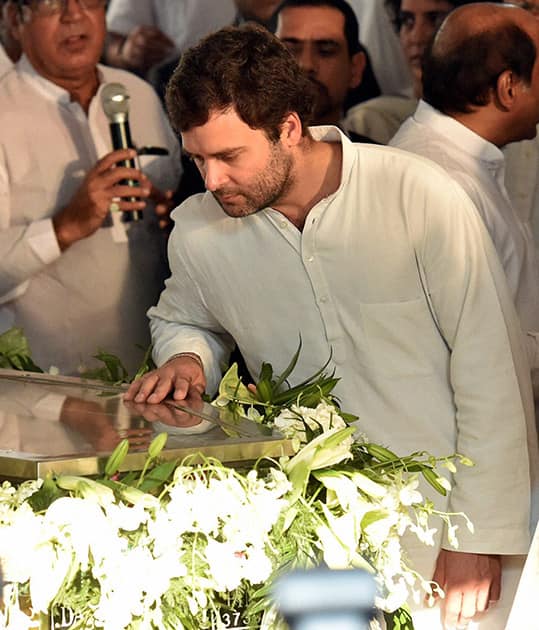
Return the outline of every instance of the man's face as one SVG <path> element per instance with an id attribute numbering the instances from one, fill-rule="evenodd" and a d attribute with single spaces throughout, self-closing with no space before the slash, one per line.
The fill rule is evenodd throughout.
<path id="1" fill-rule="evenodd" d="M 262 130 L 249 128 L 239 117 L 234 109 L 213 113 L 205 124 L 181 133 L 184 150 L 192 157 L 204 180 L 205 185 L 228 215 L 235 218 L 247 216 L 267 207 L 275 207 L 291 186 L 293 179 L 292 174 L 293 158 L 280 142 L 272 143 Z"/>
<path id="2" fill-rule="evenodd" d="M 517 116 L 513 119 L 512 128 L 514 137 L 511 141 L 527 139 L 533 139 L 537 133 L 537 126 L 539 123 L 539 52 L 536 57 L 529 85 L 525 85 L 521 80 L 518 84 L 518 98 L 516 104 L 516 110 Z M 533 17 L 531 12 L 523 15 L 520 25 L 528 34 L 532 39 L 535 45 L 537 51 L 539 51 L 539 20 Z"/>
<path id="3" fill-rule="evenodd" d="M 77 0 L 68 0 L 64 9 L 52 15 L 42 15 L 36 10 L 27 9 L 19 28 L 20 39 L 23 50 L 36 70 L 42 75 L 55 83 L 61 84 L 65 81 L 76 80 L 93 71 L 100 57 L 106 32 L 104 2 L 91 9 L 83 9 Z"/>
<path id="4" fill-rule="evenodd" d="M 349 90 L 360 84 L 365 63 L 365 55 L 361 53 L 350 56 L 344 30 L 345 18 L 341 12 L 331 6 L 308 6 L 304 7 L 288 7 L 279 12 L 276 35 L 281 39 L 318 88 L 318 96 L 314 120 L 315 124 L 338 123 L 342 115 L 343 104 Z"/>
<path id="5" fill-rule="evenodd" d="M 411 70 L 417 95 L 420 96 L 421 86 L 421 77 L 422 73 L 421 66 L 423 56 L 427 46 L 445 17 L 455 6 L 447 0 L 402 0 L 400 14 L 401 27 L 399 33 L 400 40 L 403 51 Z"/>

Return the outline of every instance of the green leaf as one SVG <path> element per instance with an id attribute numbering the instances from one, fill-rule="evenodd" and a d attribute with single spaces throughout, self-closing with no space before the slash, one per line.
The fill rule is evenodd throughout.
<path id="1" fill-rule="evenodd" d="M 44 511 L 58 498 L 67 494 L 57 486 L 56 482 L 51 473 L 48 473 L 43 482 L 41 487 L 38 491 L 31 495 L 28 501 L 30 505 L 35 512 L 39 512 Z"/>
<path id="2" fill-rule="evenodd" d="M 247 404 L 255 404 L 259 402 L 257 397 L 243 384 L 238 374 L 238 367 L 237 363 L 233 363 L 231 367 L 227 371 L 223 377 L 219 386 L 219 397 L 222 397 L 232 401 L 237 400 L 240 402 Z"/>
<path id="3" fill-rule="evenodd" d="M 144 354 L 143 359 L 135 375 L 132 380 L 136 380 L 157 367 L 152 358 L 153 345 L 151 343 L 146 350 Z"/>
<path id="4" fill-rule="evenodd" d="M 129 449 L 129 443 L 128 439 L 123 439 L 116 447 L 108 459 L 105 466 L 105 476 L 110 477 L 116 473 L 119 469 L 124 461 Z"/>
<path id="5" fill-rule="evenodd" d="M 421 473 L 425 480 L 439 493 L 444 496 L 448 495 L 447 494 L 447 490 L 439 483 L 438 478 L 439 476 L 430 468 L 425 466 L 422 470 Z"/>
<path id="6" fill-rule="evenodd" d="M 289 364 L 285 370 L 278 378 L 276 382 L 274 388 L 276 392 L 279 389 L 294 369 L 297 363 L 300 353 L 302 346 L 302 340 L 300 335 L 298 347 Z"/>
<path id="7" fill-rule="evenodd" d="M 381 509 L 375 509 L 377 510 L 372 510 L 364 514 L 364 516 L 362 517 L 360 525 L 362 530 L 364 530 L 372 524 L 380 520 L 382 520 L 388 517 L 389 513 L 387 510 Z"/>
<path id="8" fill-rule="evenodd" d="M 153 439 L 148 448 L 148 454 L 150 458 L 154 459 L 158 457 L 166 444 L 169 435 L 165 432 L 160 433 Z"/>
<path id="9" fill-rule="evenodd" d="M 0 367 L 25 371 L 36 372 L 43 372 L 43 370 L 34 363 L 32 359 L 28 341 L 22 329 L 17 327 L 12 327 L 0 335 Z"/>
<path id="10" fill-rule="evenodd" d="M 408 606 L 404 606 L 392 612 L 383 612 L 387 630 L 414 630 L 413 620 L 410 612 Z"/>

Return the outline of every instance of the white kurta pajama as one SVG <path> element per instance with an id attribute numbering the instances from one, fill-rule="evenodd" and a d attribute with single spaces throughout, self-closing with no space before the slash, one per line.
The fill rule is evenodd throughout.
<path id="1" fill-rule="evenodd" d="M 110 222 L 61 253 L 52 227 L 52 217 L 69 202 L 96 161 L 112 150 L 108 120 L 102 110 L 100 90 L 93 99 L 87 116 L 78 104 L 71 101 L 67 92 L 38 75 L 24 56 L 14 69 L 3 76 L 0 86 L 0 333 L 12 326 L 21 326 L 28 337 L 35 362 L 45 368 L 55 364 L 64 374 L 75 373 L 81 362 L 88 363 L 99 349 L 118 354 L 132 372 L 140 362 L 143 353 L 135 344 L 148 345 L 149 335 L 145 312 L 157 299 L 166 267 L 164 263 L 164 236 L 158 228 L 151 202 L 144 212 L 144 221 L 130 223 L 127 231 L 122 223 L 113 228 Z M 148 156 L 140 158 L 141 167 L 157 187 L 163 190 L 176 188 L 180 174 L 179 145 L 153 90 L 135 75 L 99 65 L 101 83 L 114 81 L 124 83 L 130 94 L 130 125 L 134 144 L 160 146 L 169 149 L 170 156 Z"/>
<path id="2" fill-rule="evenodd" d="M 539 367 L 539 268 L 536 249 L 530 223 L 519 216 L 509 197 L 505 185 L 504 155 L 500 149 L 454 119 L 439 112 L 421 100 L 416 111 L 402 126 L 391 142 L 392 145 L 431 159 L 439 165 L 462 186 L 475 205 L 485 224 L 500 258 L 523 330 L 528 332 L 527 343 L 532 367 Z"/>
<path id="3" fill-rule="evenodd" d="M 459 451 L 477 462 L 474 468 L 458 469 L 450 499 L 435 498 L 440 507 L 468 514 L 476 528 L 475 536 L 460 527 L 460 549 L 484 553 L 525 554 L 529 543 L 529 471 L 526 441 L 526 415 L 530 410 L 529 373 L 517 319 L 495 251 L 471 202 L 457 185 L 429 161 L 386 147 L 354 145 L 334 128 L 314 128 L 314 137 L 343 143 L 342 181 L 337 191 L 311 208 L 302 233 L 280 213 L 268 208 L 240 220 L 226 216 L 210 193 L 192 197 L 173 212 L 177 225 L 168 244 L 172 274 L 156 308 L 150 310 L 156 360 L 160 364 L 178 351 L 198 352 L 204 363 L 210 389 L 217 387 L 220 364 L 226 356 L 230 335 L 236 340 L 251 372 L 257 375 L 262 361 L 270 361 L 278 374 L 289 361 L 302 337 L 303 347 L 292 381 L 297 382 L 317 371 L 332 353 L 330 366 L 341 379 L 336 388 L 344 409 L 359 414 L 359 426 L 370 438 L 404 454 L 423 448 L 439 456 Z M 420 546 L 413 552 L 415 565 L 430 579 L 438 550 Z M 416 627 L 435 630 L 437 612 Z M 421 286 L 423 281 L 429 296 L 429 305 Z M 482 625 L 489 630 L 503 625 Z"/>

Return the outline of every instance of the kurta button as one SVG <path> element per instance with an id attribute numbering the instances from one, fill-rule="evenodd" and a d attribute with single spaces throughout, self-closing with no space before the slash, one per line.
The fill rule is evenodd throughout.
<path id="1" fill-rule="evenodd" d="M 320 303 L 326 303 L 328 299 L 326 296 L 322 296 L 320 299 Z"/>
<path id="2" fill-rule="evenodd" d="M 282 229 L 286 229 L 287 227 L 287 222 L 283 221 L 281 221 L 280 224 L 280 226 Z"/>
<path id="3" fill-rule="evenodd" d="M 309 262 L 313 262 L 314 260 L 314 256 L 309 256 L 307 260 Z"/>

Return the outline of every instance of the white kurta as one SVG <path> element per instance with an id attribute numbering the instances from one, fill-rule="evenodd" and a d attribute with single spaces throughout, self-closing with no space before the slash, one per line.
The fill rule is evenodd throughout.
<path id="1" fill-rule="evenodd" d="M 387 96 L 383 95 L 368 100 L 358 104 L 348 110 L 342 125 L 346 131 L 351 131 L 370 138 L 380 144 L 388 144 L 401 125 L 415 110 L 417 103 L 416 99 L 400 96 Z"/>
<path id="2" fill-rule="evenodd" d="M 484 553 L 523 554 L 528 550 L 530 493 L 526 417 L 532 415 L 529 373 L 519 326 L 498 258 L 475 208 L 459 186 L 431 162 L 388 147 L 354 145 L 334 128 L 314 128 L 316 137 L 343 142 L 342 180 L 338 190 L 311 209 L 301 234 L 283 215 L 269 208 L 240 220 L 226 216 L 210 194 L 193 196 L 173 212 L 177 225 L 168 244 L 172 274 L 156 308 L 150 310 L 156 360 L 160 364 L 176 352 L 193 351 L 202 356 L 210 388 L 215 387 L 231 335 L 236 340 L 251 372 L 257 375 L 262 361 L 270 361 L 278 374 L 289 361 L 301 338 L 304 346 L 292 380 L 296 382 L 314 373 L 332 355 L 329 367 L 342 379 L 335 389 L 345 409 L 359 414 L 359 426 L 369 437 L 405 454 L 422 448 L 440 456 L 458 451 L 471 457 L 477 466 L 458 470 L 449 500 L 436 499 L 440 507 L 467 513 L 477 527 L 475 536 L 460 528 L 460 549 Z M 437 549 L 423 548 L 415 559 L 426 573 L 433 568 Z"/>
<path id="3" fill-rule="evenodd" d="M 172 56 L 177 56 L 180 52 L 193 45 L 202 37 L 212 31 L 232 23 L 236 12 L 234 0 L 165 0 L 148 0 L 144 1 L 122 0 L 109 0 L 107 14 L 107 29 L 126 35 L 138 25 L 154 26 L 158 28 L 170 38 L 176 44 L 176 52 Z"/>
<path id="4" fill-rule="evenodd" d="M 464 189 L 476 206 L 489 232 L 502 264 L 523 329 L 530 332 L 527 338 L 531 365 L 539 368 L 539 347 L 537 337 L 539 329 L 539 268 L 536 251 L 530 224 L 518 215 L 510 200 L 504 184 L 504 156 L 500 149 L 454 119 L 439 112 L 421 100 L 413 116 L 406 121 L 390 144 L 431 159 L 447 171 Z"/>
<path id="5" fill-rule="evenodd" d="M 118 354 L 132 371 L 140 361 L 143 353 L 135 344 L 147 345 L 149 337 L 145 312 L 157 299 L 165 270 L 163 253 L 164 241 L 150 204 L 144 214 L 144 221 L 129 224 L 126 234 L 122 223 L 117 231 L 124 241 L 113 238 L 113 227 L 104 227 L 60 253 L 50 218 L 69 202 L 96 160 L 112 150 L 108 120 L 102 110 L 99 90 L 91 103 L 88 117 L 77 103 L 71 102 L 67 92 L 36 74 L 24 56 L 14 69 L 6 74 L 0 83 L 0 269 L 0 332 L 14 325 L 23 327 L 29 339 L 34 360 L 44 368 L 56 364 L 64 374 L 72 373 L 100 349 Z M 138 146 L 155 145 L 168 148 L 170 156 L 141 157 L 141 166 L 156 186 L 162 190 L 176 188 L 180 173 L 179 146 L 154 91 L 145 83 L 130 73 L 102 66 L 100 70 L 102 83 L 113 81 L 124 83 L 131 96 L 130 122 L 133 139 Z"/>

